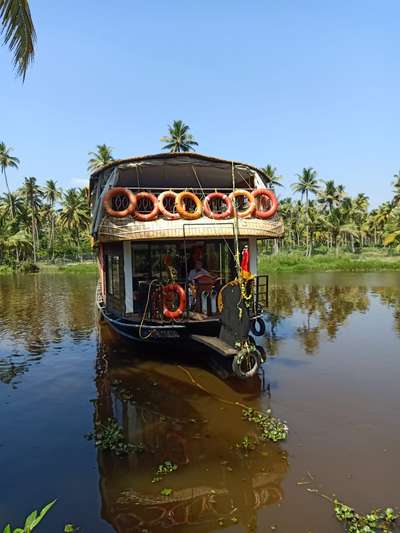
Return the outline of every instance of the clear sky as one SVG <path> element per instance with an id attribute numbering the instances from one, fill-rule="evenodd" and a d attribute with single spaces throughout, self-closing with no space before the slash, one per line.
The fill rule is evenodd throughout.
<path id="1" fill-rule="evenodd" d="M 81 185 L 86 179 L 88 152 L 101 142 L 112 145 L 115 156 L 122 157 L 160 152 L 160 140 L 172 119 L 181 119 L 190 125 L 202 153 L 240 160 L 261 166 L 271 162 L 284 175 L 286 185 L 291 184 L 303 166 L 314 166 L 322 178 L 345 184 L 348 193 L 367 192 L 373 205 L 391 198 L 391 177 L 400 167 L 399 141 L 400 129 L 399 95 L 400 77 L 400 2 L 396 0 L 338 0 L 326 2 L 319 0 L 204 0 L 200 1 L 166 0 L 86 0 L 79 2 L 30 0 L 38 37 L 36 58 L 24 84 L 15 77 L 8 48 L 0 47 L 0 93 L 4 106 L 0 120 L 0 139 L 13 147 L 21 162 L 20 170 L 9 173 L 11 187 L 19 186 L 24 176 L 36 176 L 40 182 L 53 177 L 63 187 Z"/>

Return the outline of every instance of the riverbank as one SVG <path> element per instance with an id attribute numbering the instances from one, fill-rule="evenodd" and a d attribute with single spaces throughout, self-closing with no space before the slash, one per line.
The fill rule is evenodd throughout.
<path id="1" fill-rule="evenodd" d="M 45 263 L 39 262 L 37 265 L 38 269 L 37 272 L 46 273 L 73 273 L 77 274 L 88 273 L 97 273 L 97 264 L 93 261 L 85 261 L 83 262 L 71 263 L 57 264 L 49 263 Z M 0 274 L 25 273 L 36 273 L 32 270 L 13 270 L 11 266 L 5 265 L 0 265 Z"/>
<path id="2" fill-rule="evenodd" d="M 359 272 L 400 271 L 400 256 L 390 256 L 374 254 L 342 254 L 338 257 L 331 255 L 316 255 L 311 257 L 307 257 L 296 254 L 280 254 L 275 256 L 269 255 L 260 255 L 259 260 L 259 268 L 260 274 L 268 274 L 274 272 L 320 272 L 337 271 L 350 272 L 354 271 Z"/>

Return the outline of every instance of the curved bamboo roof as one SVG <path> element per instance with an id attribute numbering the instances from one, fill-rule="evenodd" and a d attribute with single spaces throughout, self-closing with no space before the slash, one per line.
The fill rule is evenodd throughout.
<path id="1" fill-rule="evenodd" d="M 100 175 L 117 167 L 135 164 L 155 163 L 158 161 L 165 164 L 169 161 L 172 163 L 176 161 L 191 163 L 199 162 L 222 165 L 243 167 L 258 173 L 263 180 L 269 181 L 263 170 L 253 165 L 233 160 L 229 160 L 194 152 L 170 152 L 168 153 L 162 153 L 132 157 L 128 158 L 114 160 L 98 169 L 93 172 L 90 177 L 90 184 L 93 185 Z"/>

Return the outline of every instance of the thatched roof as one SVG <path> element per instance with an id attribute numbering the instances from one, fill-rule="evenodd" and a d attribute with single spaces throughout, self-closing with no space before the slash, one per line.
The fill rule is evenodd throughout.
<path id="1" fill-rule="evenodd" d="M 162 218 L 152 221 L 140 222 L 129 217 L 123 218 L 116 218 L 105 216 L 100 225 L 97 238 L 101 242 L 107 242 L 125 240 L 138 241 L 152 239 L 173 240 L 185 238 L 208 239 L 231 238 L 235 236 L 233 219 L 221 220 L 211 220 L 205 217 L 195 220 L 166 220 Z M 238 219 L 238 230 L 240 237 L 255 237 L 259 239 L 276 238 L 283 236 L 284 229 L 281 217 L 276 214 L 273 218 L 265 220 L 254 218 Z"/>

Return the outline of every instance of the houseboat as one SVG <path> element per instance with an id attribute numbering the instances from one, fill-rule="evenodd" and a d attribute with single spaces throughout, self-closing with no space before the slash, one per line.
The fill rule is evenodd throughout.
<path id="1" fill-rule="evenodd" d="M 268 278 L 257 274 L 257 246 L 259 241 L 280 238 L 283 233 L 283 224 L 278 212 L 278 202 L 263 171 L 251 165 L 193 153 L 167 153 L 112 161 L 93 173 L 90 180 L 90 193 L 93 220 L 92 233 L 99 266 L 98 306 L 104 318 L 114 330 L 127 339 L 148 344 L 175 344 L 182 341 L 203 346 L 231 359 L 233 371 L 242 378 L 255 375 L 262 361 L 262 356 L 249 335 L 251 327 L 255 325 L 267 300 Z"/>

